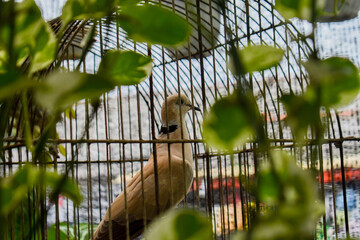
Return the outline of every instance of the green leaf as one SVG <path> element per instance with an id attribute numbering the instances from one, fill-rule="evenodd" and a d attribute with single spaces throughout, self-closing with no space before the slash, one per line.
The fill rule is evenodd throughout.
<path id="1" fill-rule="evenodd" d="M 7 52 L 5 50 L 1 50 L 1 45 L 0 48 L 0 74 L 4 74 L 5 73 L 7 69 L 5 68 L 7 67 L 6 64 L 7 63 L 9 59 L 8 58 Z M 0 95 L 1 97 L 1 93 Z"/>
<path id="2" fill-rule="evenodd" d="M 21 75 L 17 72 L 13 71 L 8 71 L 8 72 L 1 74 L 0 72 L 0 80 L 1 78 L 0 85 L 0 100 L 13 97 L 13 96 L 21 91 L 28 89 L 37 85 L 37 83 L 31 79 Z"/>
<path id="3" fill-rule="evenodd" d="M 22 65 L 25 60 L 30 56 L 30 66 L 29 71 L 32 73 L 42 69 L 50 65 L 54 61 L 57 45 L 57 43 L 55 35 L 46 22 L 42 19 L 40 10 L 39 9 L 33 0 L 27 0 L 15 3 L 15 34 L 13 44 L 14 42 L 14 54 L 17 58 L 17 62 L 18 66 Z M 4 48 L 8 45 L 10 30 L 10 24 L 0 27 L 0 49 Z M 3 7 L 9 11 L 9 4 L 4 3 Z M 9 18 L 7 18 L 5 22 L 9 22 Z"/>
<path id="4" fill-rule="evenodd" d="M 73 108 L 69 108 L 65 110 L 65 116 L 69 119 L 76 119 L 76 113 L 74 109 Z"/>
<path id="5" fill-rule="evenodd" d="M 360 88 L 360 78 L 358 69 L 350 60 L 339 57 L 333 57 L 319 61 L 315 61 L 311 60 L 304 64 L 310 76 L 311 83 L 309 88 L 315 92 L 318 87 L 320 90 L 321 98 L 321 105 L 327 107 L 335 107 L 335 108 L 344 106 L 352 102 L 358 95 Z"/>
<path id="6" fill-rule="evenodd" d="M 210 221 L 199 213 L 189 210 L 181 210 L 177 209 L 168 212 L 161 218 L 154 222 L 145 233 L 145 239 L 170 240 L 168 239 L 177 240 L 207 240 L 212 239 L 212 232 L 211 225 Z"/>
<path id="7" fill-rule="evenodd" d="M 101 62 L 99 68 L 97 75 L 102 78 L 106 78 L 112 82 L 117 85 L 130 85 L 137 84 L 144 80 L 151 74 L 152 68 L 152 58 L 145 56 L 132 51 L 125 51 L 111 50 L 106 53 Z"/>
<path id="8" fill-rule="evenodd" d="M 37 34 L 35 43 L 32 48 L 31 51 L 30 55 L 32 56 L 31 61 L 31 66 L 29 71 L 32 73 L 40 70 L 45 68 L 51 64 L 54 60 L 55 54 L 56 54 L 57 44 L 57 40 L 53 32 L 48 24 L 42 24 L 38 34 Z"/>
<path id="9" fill-rule="evenodd" d="M 125 30 L 130 38 L 138 42 L 146 42 L 152 44 L 160 44 L 164 46 L 178 46 L 187 41 L 191 33 L 191 27 L 183 18 L 169 10 L 158 6 L 150 5 L 141 5 L 139 6 L 129 6 L 122 8 L 119 14 L 118 20 L 119 26 Z"/>
<path id="10" fill-rule="evenodd" d="M 71 240 L 75 239 L 74 229 L 72 226 L 68 226 L 68 224 L 66 223 L 60 223 L 59 226 L 59 240 Z M 50 240 L 57 240 L 56 233 L 56 224 L 54 224 L 48 229 L 47 234 L 47 239 Z"/>
<path id="11" fill-rule="evenodd" d="M 59 224 L 59 232 L 60 234 L 59 239 L 62 240 L 71 240 L 75 239 L 75 231 L 73 226 L 69 226 L 68 223 L 64 222 Z M 86 223 L 80 223 L 78 227 L 79 227 L 79 230 L 80 240 L 86 240 L 90 239 L 89 235 L 89 231 L 91 231 L 91 226 Z M 56 240 L 56 224 L 53 224 L 49 229 L 47 233 L 47 239 L 50 240 Z M 95 225 L 92 226 L 94 231 L 95 231 L 98 225 L 93 224 Z"/>
<path id="12" fill-rule="evenodd" d="M 222 149 L 231 150 L 235 147 L 240 145 L 248 141 L 254 134 L 252 123 L 247 114 L 245 110 L 242 108 L 238 98 L 234 95 L 230 95 L 215 102 L 215 103 L 211 108 L 209 112 L 205 117 L 203 123 L 203 133 L 205 140 L 209 145 L 218 149 Z"/>
<path id="13" fill-rule="evenodd" d="M 80 204 L 82 200 L 82 196 L 79 188 L 76 183 L 66 177 L 59 175 L 55 172 L 50 172 L 48 171 L 44 173 L 45 175 L 45 180 L 47 185 L 49 186 L 54 190 L 59 190 L 56 192 L 52 192 L 49 197 L 53 200 L 57 199 L 59 193 L 70 199 L 74 202 L 75 206 Z"/>
<path id="14" fill-rule="evenodd" d="M 286 19 L 297 17 L 301 19 L 311 21 L 312 17 L 312 0 L 276 0 L 275 3 L 275 9 Z M 317 0 L 316 3 L 316 10 L 319 14 L 323 10 L 325 1 L 321 0 Z"/>
<path id="15" fill-rule="evenodd" d="M 35 99 L 37 100 L 38 104 L 52 112 L 63 111 L 68 108 L 73 104 L 85 98 L 97 98 L 102 94 L 113 89 L 115 85 L 106 80 L 106 79 L 91 75 L 78 72 L 56 72 L 49 75 L 46 79 L 36 90 L 35 95 Z"/>
<path id="16" fill-rule="evenodd" d="M 13 175 L 7 178 L 3 179 L 0 183 L 0 216 L 7 215 L 17 207 L 20 202 L 24 199 L 27 193 L 32 186 L 37 183 L 39 173 L 36 168 L 29 165 L 26 165 L 20 169 Z"/>
<path id="17" fill-rule="evenodd" d="M 107 15 L 108 15 L 114 11 L 114 6 L 115 0 L 68 0 L 64 6 L 62 10 L 62 17 L 65 23 L 67 23 L 73 19 L 85 19 L 94 18 L 99 19 Z"/>
<path id="18" fill-rule="evenodd" d="M 259 197 L 266 197 L 258 199 L 266 204 L 266 211 L 252 224 L 252 231 L 247 232 L 247 236 L 238 239 L 266 240 L 285 239 L 314 239 L 315 224 L 324 212 L 324 204 L 320 201 L 318 187 L 313 176 L 308 172 L 297 166 L 295 158 L 285 151 L 279 150 L 270 150 L 268 162 L 263 163 L 258 173 L 258 180 L 257 192 Z"/>
<path id="19" fill-rule="evenodd" d="M 78 240 L 86 240 L 90 239 L 89 233 L 91 232 L 91 225 L 90 225 L 87 223 L 81 223 L 79 226 L 80 235 L 80 239 Z M 92 227 L 93 232 L 95 232 L 98 226 L 99 225 L 93 224 Z"/>
<path id="20" fill-rule="evenodd" d="M 54 189 L 55 187 L 58 191 L 56 193 L 61 194 L 71 199 L 76 205 L 80 204 L 82 197 L 79 189 L 77 185 L 71 180 L 66 177 L 59 175 L 55 172 L 50 172 L 43 169 L 30 164 L 26 164 L 26 165 L 17 170 L 14 174 L 8 177 L 1 180 L 0 185 L 0 216 L 7 215 L 15 209 L 17 208 L 20 203 L 26 196 L 29 190 L 38 184 L 42 189 L 42 187 L 49 186 Z"/>
<path id="21" fill-rule="evenodd" d="M 131 5 L 135 5 L 141 1 L 139 0 L 115 0 L 115 5 L 118 6 L 124 6 Z"/>
<path id="22" fill-rule="evenodd" d="M 241 62 L 243 66 L 243 72 L 244 74 L 249 72 L 260 71 L 268 69 L 275 66 L 280 63 L 282 59 L 284 54 L 284 50 L 277 48 L 269 46 L 263 45 L 252 45 L 238 50 L 238 52 Z M 233 60 L 230 68 L 234 73 L 237 66 L 234 67 Z"/>
<path id="23" fill-rule="evenodd" d="M 275 204 L 279 201 L 280 193 L 281 190 L 276 178 L 275 174 L 271 171 L 271 169 L 269 165 L 264 165 L 261 172 L 258 176 L 257 187 L 257 194 L 259 198 L 260 201 L 269 204 Z"/>
<path id="24" fill-rule="evenodd" d="M 62 154 L 64 156 L 66 156 L 66 150 L 64 146 L 60 144 L 59 146 L 58 144 L 58 149 L 61 155 Z"/>
<path id="25" fill-rule="evenodd" d="M 308 131 L 309 127 L 313 127 L 317 125 L 315 124 L 321 123 L 320 114 L 320 105 L 317 104 L 316 99 L 312 91 L 307 91 L 303 96 L 299 96 L 292 94 L 285 94 L 281 97 L 280 101 L 283 103 L 287 113 L 286 122 L 290 127 L 295 138 L 299 141 L 303 140 L 306 135 Z"/>

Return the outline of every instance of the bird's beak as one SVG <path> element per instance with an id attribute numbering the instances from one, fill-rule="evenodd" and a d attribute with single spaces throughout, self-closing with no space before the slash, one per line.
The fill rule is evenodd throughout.
<path id="1" fill-rule="evenodd" d="M 193 106 L 193 109 L 197 111 L 201 112 L 201 109 L 199 107 Z"/>
<path id="2" fill-rule="evenodd" d="M 198 107 L 194 106 L 190 104 L 185 104 L 193 110 L 200 111 L 201 113 L 201 109 Z"/>

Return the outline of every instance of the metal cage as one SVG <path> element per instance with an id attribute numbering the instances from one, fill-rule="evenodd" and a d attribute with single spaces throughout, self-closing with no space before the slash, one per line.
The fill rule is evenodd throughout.
<path id="1" fill-rule="evenodd" d="M 205 113 L 216 100 L 231 93 L 234 87 L 235 79 L 227 68 L 229 46 L 226 41 L 224 23 L 233 30 L 237 46 L 242 47 L 251 44 L 262 44 L 279 47 L 285 50 L 285 56 L 279 66 L 247 76 L 258 102 L 259 109 L 266 120 L 266 131 L 273 147 L 286 149 L 294 155 L 302 168 L 309 168 L 313 163 L 319 171 L 319 188 L 326 205 L 326 214 L 318 224 L 320 230 L 316 236 L 321 239 L 337 239 L 345 236 L 360 237 L 360 175 L 358 155 L 360 146 L 359 99 L 347 107 L 338 111 L 325 112 L 327 123 L 325 142 L 322 146 L 322 159 L 315 163 L 310 162 L 312 134 L 308 134 L 309 142 L 302 147 L 295 146 L 290 129 L 283 121 L 287 114 L 279 101 L 281 95 L 290 91 L 301 93 L 308 84 L 307 74 L 300 63 L 307 58 L 313 45 L 298 41 L 312 26 L 301 20 L 286 21 L 274 10 L 273 1 L 229 0 L 226 6 L 226 16 L 222 15 L 215 2 L 208 0 L 192 0 L 186 6 L 182 0 L 162 0 L 161 4 L 188 19 L 194 29 L 190 44 L 177 50 L 154 45 L 150 46 L 127 39 L 124 31 L 115 23 L 104 19 L 98 23 L 96 41 L 81 67 L 82 72 L 96 73 L 102 54 L 111 49 L 127 49 L 151 56 L 155 64 L 151 77 L 138 85 L 114 89 L 101 97 L 101 107 L 90 120 L 91 105 L 85 99 L 73 106 L 76 116 L 65 117 L 56 125 L 60 140 L 58 144 L 65 146 L 66 154 L 53 159 L 52 164 L 59 172 L 63 171 L 74 155 L 75 164 L 70 176 L 80 185 L 84 198 L 83 204 L 76 208 L 67 198 L 61 198 L 53 205 L 48 202 L 43 203 L 50 209 L 47 218 L 47 226 L 62 222 L 77 228 L 83 223 L 88 223 L 90 227 L 100 222 L 110 204 L 123 189 L 125 184 L 146 162 L 154 147 L 160 126 L 160 108 L 166 96 L 179 92 L 183 93 Z M 190 113 L 187 117 L 187 130 L 190 136 L 194 159 L 194 182 L 182 205 L 202 211 L 211 216 L 214 234 L 221 239 L 227 239 L 232 231 L 245 229 L 253 214 L 254 197 L 247 189 L 241 175 L 252 180 L 255 174 L 253 147 L 251 143 L 238 147 L 233 155 L 225 154 L 206 148 L 202 140 L 201 125 L 203 115 Z M 317 24 L 316 43 L 322 58 L 332 54 L 348 57 L 360 65 L 358 39 L 360 17 L 346 22 Z M 61 67 L 73 70 L 77 66 L 76 49 L 90 23 L 75 20 L 68 28 L 68 34 L 62 42 L 63 53 Z M 28 161 L 30 157 L 23 143 L 9 144 L 5 147 L 6 161 L 0 171 L 4 177 L 16 169 L 20 163 Z M 197 20 L 201 20 L 203 28 L 198 29 Z M 46 6 L 45 2 L 38 1 L 40 6 Z M 51 23 L 56 32 L 56 21 Z M 80 139 L 85 130 L 85 139 Z M 351 45 L 340 45 L 348 41 Z M 89 130 L 84 128 L 90 122 Z"/>

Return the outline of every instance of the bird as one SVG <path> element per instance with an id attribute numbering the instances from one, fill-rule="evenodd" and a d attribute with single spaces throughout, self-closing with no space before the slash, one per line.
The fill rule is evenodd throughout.
<path id="1" fill-rule="evenodd" d="M 170 143 L 156 143 L 156 154 L 158 181 L 158 210 L 157 208 L 155 187 L 154 152 L 150 155 L 147 163 L 143 168 L 143 179 L 140 171 L 134 176 L 126 186 L 125 190 L 114 200 L 104 217 L 98 226 L 93 236 L 93 240 L 106 240 L 110 239 L 110 231 L 109 227 L 111 222 L 113 240 L 127 239 L 127 221 L 129 228 L 129 239 L 134 239 L 143 233 L 144 227 L 160 214 L 180 203 L 190 189 L 193 179 L 193 156 L 190 143 Z M 188 98 L 183 94 L 175 94 L 168 97 L 161 107 L 161 127 L 158 138 L 160 140 L 168 139 L 173 140 L 189 139 L 185 123 L 185 116 L 188 111 L 193 110 L 200 111 L 200 108 L 193 106 Z M 125 198 L 124 191 L 126 192 L 126 203 Z M 170 169 L 171 171 L 171 180 L 170 177 Z"/>

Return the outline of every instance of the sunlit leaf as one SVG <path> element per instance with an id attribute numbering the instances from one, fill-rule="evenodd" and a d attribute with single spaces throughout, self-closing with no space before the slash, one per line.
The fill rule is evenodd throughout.
<path id="1" fill-rule="evenodd" d="M 254 132 L 253 127 L 251 121 L 244 110 L 239 102 L 238 98 L 234 95 L 230 95 L 215 102 L 215 103 L 211 108 L 209 112 L 205 117 L 203 123 L 203 133 L 205 140 L 209 145 L 218 149 L 222 149 L 231 150 L 235 147 L 241 145 L 247 141 L 253 136 Z"/>
<path id="2" fill-rule="evenodd" d="M 284 54 L 284 50 L 277 48 L 269 46 L 263 45 L 252 45 L 238 50 L 238 52 L 241 62 L 243 68 L 242 71 L 244 73 L 266 70 L 267 69 L 275 66 L 280 63 L 282 59 Z M 235 68 L 239 66 L 234 66 L 234 61 L 232 61 L 230 68 L 235 74 Z"/>
<path id="3" fill-rule="evenodd" d="M 5 50 L 1 50 L 1 46 L 0 49 L 0 74 L 4 74 L 6 71 L 6 64 L 8 61 L 8 56 L 6 51 Z"/>
<path id="4" fill-rule="evenodd" d="M 73 108 L 69 108 L 65 110 L 65 116 L 69 119 L 76 119 L 76 113 L 74 109 Z"/>
<path id="5" fill-rule="evenodd" d="M 114 6 L 115 0 L 89 0 L 91 1 L 83 0 L 68 0 L 64 6 L 62 10 L 62 17 L 65 23 L 68 23 L 70 20 L 75 19 L 80 19 L 99 18 L 103 17 L 109 14 L 114 10 Z"/>
<path id="6" fill-rule="evenodd" d="M 336 57 L 332 57 L 321 61 L 311 61 L 311 60 L 304 64 L 310 76 L 311 82 L 310 88 L 315 87 L 319 87 L 321 96 L 321 105 L 327 107 L 339 107 L 344 106 L 352 102 L 357 96 L 359 92 L 360 88 L 360 79 L 359 72 L 356 66 L 349 60 L 344 58 Z"/>
<path id="7" fill-rule="evenodd" d="M 63 111 L 70 106 L 75 103 L 85 98 L 97 98 L 102 94 L 113 89 L 115 85 L 111 83 L 105 79 L 101 79 L 96 76 L 86 74 L 78 72 L 55 72 L 48 76 L 44 82 L 37 88 L 35 95 L 38 104 L 51 111 Z"/>
<path id="8" fill-rule="evenodd" d="M 305 95 L 299 96 L 292 94 L 284 94 L 280 99 L 282 103 L 283 103 L 287 113 L 287 116 L 285 120 L 287 124 L 291 127 L 292 132 L 296 139 L 301 141 L 307 133 L 309 128 L 315 126 L 316 124 L 321 122 L 320 115 L 320 107 L 317 103 L 312 91 L 308 91 Z"/>
<path id="9" fill-rule="evenodd" d="M 204 216 L 196 212 L 189 210 L 181 210 L 177 209 L 168 212 L 160 219 L 153 224 L 149 228 L 145 233 L 145 239 L 170 240 L 168 239 L 177 240 L 207 240 L 212 239 L 212 235 L 211 222 Z"/>
<path id="10" fill-rule="evenodd" d="M 66 156 L 66 150 L 64 146 L 60 144 L 59 146 L 58 144 L 58 149 L 61 155 Z"/>
<path id="11" fill-rule="evenodd" d="M 107 52 L 103 58 L 100 64 L 99 70 L 97 75 L 102 78 L 106 78 L 113 82 L 117 85 L 130 85 L 137 84 L 144 80 L 151 74 L 152 68 L 152 60 L 150 57 L 144 56 L 135 52 L 129 51 L 121 51 L 113 50 Z"/>
<path id="12" fill-rule="evenodd" d="M 275 3 L 275 9 L 286 19 L 288 19 L 296 17 L 302 19 L 311 21 L 312 17 L 312 7 L 313 1 L 311 0 L 276 0 Z M 319 14 L 323 9 L 325 1 L 323 0 L 317 0 L 316 3 L 316 10 Z"/>
<path id="13" fill-rule="evenodd" d="M 129 37 L 138 42 L 146 42 L 152 44 L 160 44 L 166 46 L 178 46 L 185 42 L 191 34 L 191 27 L 183 18 L 169 10 L 158 6 L 150 5 L 143 5 L 139 6 L 129 6 L 122 8 L 119 14 L 118 23 L 127 33 Z"/>

